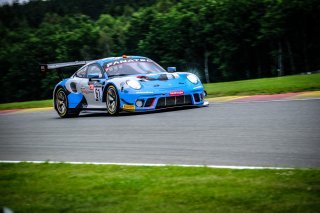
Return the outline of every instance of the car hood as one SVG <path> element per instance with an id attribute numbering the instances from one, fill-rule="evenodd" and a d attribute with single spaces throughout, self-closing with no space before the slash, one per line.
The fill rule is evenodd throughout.
<path id="1" fill-rule="evenodd" d="M 169 89 L 180 88 L 184 86 L 187 86 L 189 82 L 186 77 L 188 75 L 184 73 L 159 73 L 155 74 L 151 74 L 141 75 L 134 76 L 134 79 L 139 80 L 139 81 L 144 89 Z"/>
<path id="2" fill-rule="evenodd" d="M 141 90 L 154 91 L 160 91 L 158 92 L 164 91 L 171 90 L 169 91 L 176 90 L 180 90 L 184 88 L 193 88 L 198 86 L 202 86 L 201 82 L 199 81 L 196 85 L 191 83 L 187 78 L 188 73 L 184 72 L 177 72 L 175 73 L 166 73 L 146 74 L 142 74 L 126 76 L 118 77 L 110 79 L 109 78 L 109 82 L 112 82 L 117 85 L 118 85 L 120 89 L 125 83 L 126 81 L 131 80 L 135 80 L 139 81 L 142 86 Z"/>

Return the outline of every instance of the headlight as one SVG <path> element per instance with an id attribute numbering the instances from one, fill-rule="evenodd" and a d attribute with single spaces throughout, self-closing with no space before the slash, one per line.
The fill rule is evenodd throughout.
<path id="1" fill-rule="evenodd" d="M 132 88 L 137 90 L 141 89 L 141 85 L 138 81 L 134 80 L 129 80 L 125 82 L 127 83 L 127 85 Z"/>
<path id="2" fill-rule="evenodd" d="M 199 81 L 197 76 L 193 74 L 188 74 L 190 75 L 187 75 L 188 80 L 192 83 L 195 84 L 199 83 L 197 82 Z"/>

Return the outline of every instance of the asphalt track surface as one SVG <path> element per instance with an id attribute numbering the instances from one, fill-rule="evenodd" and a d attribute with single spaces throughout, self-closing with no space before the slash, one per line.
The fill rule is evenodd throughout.
<path id="1" fill-rule="evenodd" d="M 0 143 L 0 160 L 31 161 L 59 161 L 90 162 L 158 164 L 218 165 L 225 166 L 300 167 L 320 167 L 320 100 L 296 100 L 288 101 L 249 102 L 241 103 L 212 103 L 209 107 L 173 110 L 151 113 L 125 114 L 115 117 L 108 116 L 104 113 L 82 113 L 79 118 L 65 119 L 60 119 L 53 110 L 13 113 L 0 115 L 0 126 L 1 130 Z"/>

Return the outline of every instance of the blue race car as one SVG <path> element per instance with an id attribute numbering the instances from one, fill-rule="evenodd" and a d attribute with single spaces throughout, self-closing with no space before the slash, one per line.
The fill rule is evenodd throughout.
<path id="1" fill-rule="evenodd" d="M 71 66 L 84 65 L 70 77 L 62 80 L 56 86 L 53 93 L 54 107 L 61 118 L 78 116 L 82 110 L 105 110 L 111 115 L 115 115 L 122 111 L 128 111 L 143 112 L 166 108 L 181 106 L 205 106 L 209 104 L 204 99 L 205 93 L 204 88 L 198 77 L 194 74 L 183 72 L 176 72 L 176 67 L 168 67 L 168 71 L 164 70 L 160 65 L 148 58 L 139 56 L 124 56 L 120 57 L 112 57 L 91 61 L 81 61 L 41 65 L 41 71 L 45 71 L 49 69 L 54 69 Z"/>

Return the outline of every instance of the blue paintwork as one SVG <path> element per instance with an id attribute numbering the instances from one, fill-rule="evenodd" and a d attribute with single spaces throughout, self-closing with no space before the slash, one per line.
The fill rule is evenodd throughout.
<path id="1" fill-rule="evenodd" d="M 146 111 L 155 110 L 159 98 L 164 97 L 170 97 L 170 92 L 183 91 L 183 95 L 191 95 L 192 99 L 192 105 L 199 106 L 204 105 L 203 95 L 204 93 L 204 88 L 199 79 L 197 84 L 191 83 L 186 77 L 191 73 L 181 72 L 175 72 L 174 75 L 179 77 L 166 80 L 148 80 L 144 81 L 136 77 L 140 75 L 133 75 L 122 77 L 116 77 L 108 79 L 107 73 L 103 72 L 104 78 L 99 81 L 103 84 L 103 95 L 106 90 L 108 85 L 113 85 L 117 88 L 120 102 L 120 108 L 123 109 L 124 105 L 135 105 L 135 107 L 134 111 Z M 68 92 L 68 98 L 69 108 L 81 108 L 85 109 L 86 106 L 82 103 L 84 96 L 81 92 L 77 91 L 75 92 L 70 89 L 70 82 L 76 82 L 77 80 L 74 75 L 72 77 L 63 80 L 56 85 L 54 92 L 55 92 L 57 88 L 62 87 Z M 102 68 L 105 63 L 110 63 L 124 58 L 121 57 L 110 57 L 93 61 L 79 69 L 94 63 L 99 64 Z M 136 100 L 142 100 L 146 102 L 148 98 L 155 98 L 153 105 L 149 107 L 138 107 L 135 104 Z M 126 84 L 126 80 L 134 79 L 139 81 L 141 85 L 141 89 L 137 90 L 130 87 Z M 137 56 L 129 56 L 125 59 L 149 59 L 145 57 Z M 200 101 L 196 102 L 194 98 L 193 94 L 199 94 Z M 165 72 L 160 74 L 173 75 L 173 73 Z M 157 74 L 151 74 L 153 78 L 157 78 Z M 148 76 L 148 74 L 144 74 L 142 75 Z"/>
<path id="2" fill-rule="evenodd" d="M 71 92 L 68 96 L 69 106 L 69 108 L 76 108 L 80 103 L 83 97 L 83 95 L 79 93 L 78 94 L 72 93 Z"/>
<path id="3" fill-rule="evenodd" d="M 169 97 L 170 92 L 183 90 L 185 95 L 192 95 L 196 93 L 201 94 L 205 91 L 200 81 L 198 84 L 193 84 L 186 79 L 186 73 L 178 73 L 182 79 L 172 79 L 167 81 L 155 81 L 159 85 L 158 89 L 153 86 L 155 82 L 151 81 L 141 82 L 142 88 L 138 91 L 134 89 L 130 88 L 126 89 L 122 92 L 120 90 L 119 95 L 121 98 L 120 106 L 123 106 L 125 104 L 134 104 L 137 99 L 146 101 L 149 98 L 156 98 L 155 102 L 154 102 L 153 106 L 149 107 L 139 107 L 135 106 L 135 111 L 145 111 L 154 110 L 159 98 L 164 97 Z M 192 105 L 199 105 L 199 106 L 203 105 L 203 99 L 199 102 L 195 102 L 193 96 L 192 97 Z M 185 85 L 178 84 L 184 81 Z M 168 81 L 170 81 L 170 85 L 168 85 Z"/>

